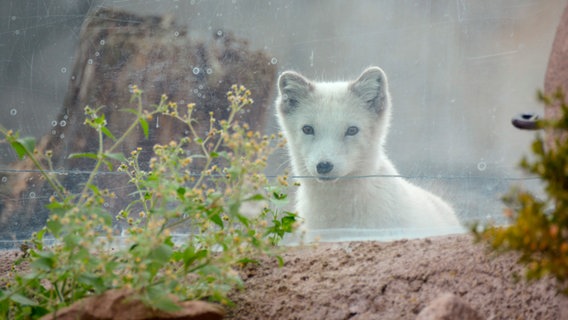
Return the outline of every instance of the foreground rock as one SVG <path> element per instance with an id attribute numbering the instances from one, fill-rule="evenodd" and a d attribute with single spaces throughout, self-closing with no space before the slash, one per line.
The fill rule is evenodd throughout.
<path id="1" fill-rule="evenodd" d="M 479 314 L 460 298 L 453 294 L 449 293 L 445 293 L 438 297 L 419 313 L 416 320 L 451 320 L 455 319 L 468 320 L 484 320 Z"/>
<path id="2" fill-rule="evenodd" d="M 52 314 L 43 317 L 41 320 L 49 320 L 53 319 L 62 320 L 160 320 L 164 319 L 181 320 L 218 320 L 223 319 L 225 313 L 223 309 L 216 305 L 201 301 L 187 301 L 179 303 L 181 310 L 171 313 L 152 309 L 137 300 L 129 300 L 132 296 L 132 292 L 122 289 L 120 290 L 110 290 L 101 295 L 87 298 L 59 311 L 56 315 Z"/>

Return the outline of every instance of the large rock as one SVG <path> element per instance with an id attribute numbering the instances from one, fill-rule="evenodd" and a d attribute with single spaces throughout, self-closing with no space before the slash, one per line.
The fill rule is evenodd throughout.
<path id="1" fill-rule="evenodd" d="M 84 125 L 84 107 L 88 105 L 94 108 L 103 106 L 109 129 L 118 137 L 133 120 L 133 115 L 123 112 L 123 108 L 135 108 L 130 101 L 129 85 L 136 85 L 144 91 L 144 105 L 157 104 L 162 94 L 166 94 L 184 110 L 187 103 L 196 102 L 196 108 L 193 114 L 198 121 L 197 127 L 203 131 L 209 128 L 209 112 L 213 111 L 217 119 L 226 118 L 228 103 L 225 95 L 233 84 L 243 85 L 252 91 L 254 104 L 239 116 L 240 122 L 247 122 L 253 130 L 263 131 L 273 95 L 277 67 L 270 62 L 271 58 L 264 52 L 251 50 L 246 40 L 240 39 L 223 30 L 216 30 L 206 39 L 197 40 L 189 37 L 185 26 L 178 25 L 169 17 L 135 15 L 131 13 L 102 8 L 90 14 L 83 24 L 75 64 L 72 71 L 67 94 L 55 126 L 38 142 L 37 149 L 41 153 L 52 149 L 54 170 L 69 171 L 66 175 L 58 175 L 66 187 L 74 193 L 79 191 L 94 163 L 90 160 L 67 158 L 70 153 L 96 152 L 98 142 L 93 130 Z M 18 172 L 8 176 L 6 183 L 0 184 L 0 239 L 25 237 L 44 224 L 47 214 L 44 206 L 52 191 L 28 159 L 11 165 L 13 170 Z M 137 147 L 142 147 L 142 162 L 150 157 L 152 148 L 156 143 L 165 143 L 188 134 L 188 130 L 178 122 L 165 117 L 156 117 L 150 125 L 150 139 L 145 139 L 141 130 L 130 136 L 120 150 L 127 154 Z M 129 178 L 116 174 L 101 174 L 96 181 L 101 188 L 113 189 L 119 195 L 116 200 L 106 204 L 111 211 L 117 212 L 133 199 L 128 196 L 132 190 L 124 189 Z"/>
<path id="2" fill-rule="evenodd" d="M 55 314 L 46 315 L 40 320 L 49 320 L 53 319 L 64 320 L 163 320 L 167 319 L 176 320 L 218 320 L 223 319 L 225 312 L 223 308 L 217 305 L 201 301 L 187 301 L 178 303 L 180 310 L 173 312 L 167 312 L 153 309 L 145 305 L 138 300 L 131 299 L 133 295 L 129 290 L 123 289 L 118 290 L 110 290 L 100 295 L 83 299 L 66 308 L 60 310 Z"/>
<path id="3" fill-rule="evenodd" d="M 458 319 L 463 320 L 483 320 L 483 318 L 473 309 L 466 303 L 456 295 L 449 293 L 445 293 L 436 298 L 417 315 L 416 320 L 454 320 Z"/>
<path id="4" fill-rule="evenodd" d="M 564 94 L 568 97 L 568 5 L 564 11 L 557 29 L 551 52 L 545 77 L 544 89 L 545 93 L 549 95 L 554 93 L 559 89 L 563 90 Z M 557 119 L 561 113 L 560 104 L 556 103 L 545 108 L 545 118 L 552 119 Z M 553 147 L 552 142 L 555 136 L 553 132 L 547 132 L 547 137 L 546 141 L 548 148 Z"/>

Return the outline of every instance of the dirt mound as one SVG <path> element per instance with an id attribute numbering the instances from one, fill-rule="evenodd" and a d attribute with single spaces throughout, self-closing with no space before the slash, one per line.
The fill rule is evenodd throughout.
<path id="1" fill-rule="evenodd" d="M 453 236 L 385 243 L 376 242 L 328 243 L 313 247 L 293 248 L 284 255 L 285 265 L 279 268 L 275 262 L 256 266 L 250 266 L 241 272 L 246 284 L 246 289 L 233 295 L 236 307 L 228 312 L 231 319 L 415 319 L 417 314 L 433 300 L 445 293 L 453 293 L 487 319 L 561 319 L 561 306 L 566 305 L 565 298 L 557 296 L 554 282 L 550 280 L 528 283 L 518 278 L 523 272 L 521 267 L 516 265 L 516 256 L 512 254 L 499 256 L 487 255 L 483 246 L 474 244 L 470 235 Z"/>

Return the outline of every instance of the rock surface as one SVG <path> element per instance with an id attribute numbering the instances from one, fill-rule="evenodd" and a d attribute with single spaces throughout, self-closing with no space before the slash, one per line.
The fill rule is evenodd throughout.
<path id="1" fill-rule="evenodd" d="M 451 320 L 455 319 L 466 320 L 484 320 L 481 316 L 465 302 L 454 294 L 450 293 L 444 293 L 434 300 L 419 313 L 416 320 Z"/>
<path id="2" fill-rule="evenodd" d="M 168 312 L 151 309 L 138 300 L 128 300 L 133 295 L 130 291 L 122 289 L 120 290 L 110 290 L 98 296 L 89 297 L 61 310 L 55 315 L 47 315 L 41 318 L 41 320 L 50 320 L 55 318 L 59 320 L 163 320 L 167 319 L 178 320 L 218 320 L 223 319 L 225 313 L 223 308 L 213 304 L 201 301 L 188 301 L 179 303 L 181 310 L 174 312 Z"/>

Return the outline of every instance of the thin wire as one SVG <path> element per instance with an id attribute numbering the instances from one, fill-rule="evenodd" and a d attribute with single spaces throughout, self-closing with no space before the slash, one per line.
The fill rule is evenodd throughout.
<path id="1" fill-rule="evenodd" d="M 377 175 L 363 175 L 355 176 L 333 177 L 328 178 L 347 179 L 385 178 L 423 179 L 442 180 L 463 180 L 467 179 L 484 180 L 520 181 L 533 180 L 537 180 L 540 178 L 536 176 L 522 177 L 509 177 L 487 176 L 463 175 L 400 175 Z M 91 171 L 79 170 L 44 170 L 44 173 L 62 175 L 83 175 L 91 174 Z M 40 170 L 29 169 L 21 170 L 17 169 L 1 168 L 0 173 L 41 173 Z M 296 176 L 292 175 L 287 178 L 300 180 L 303 179 L 317 179 L 317 176 Z M 100 172 L 96 175 L 125 175 L 125 172 Z M 225 177 L 221 174 L 211 174 L 211 177 L 216 178 Z M 278 175 L 266 175 L 267 178 L 274 179 L 278 177 Z M 189 175 L 196 178 L 202 174 L 194 173 Z"/>

